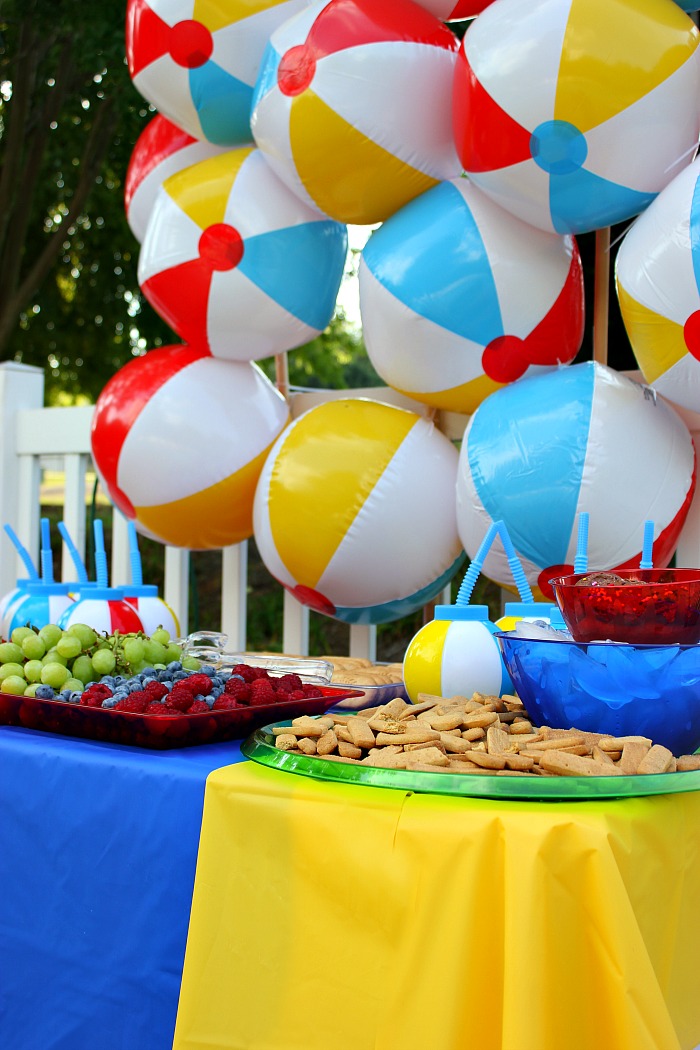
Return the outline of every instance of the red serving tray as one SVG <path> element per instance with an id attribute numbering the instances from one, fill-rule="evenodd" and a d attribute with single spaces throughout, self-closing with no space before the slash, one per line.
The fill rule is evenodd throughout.
<path id="1" fill-rule="evenodd" d="M 0 693 L 0 725 L 17 726 L 62 735 L 159 750 L 185 747 L 246 738 L 255 730 L 271 722 L 295 718 L 301 715 L 320 715 L 342 700 L 363 694 L 358 690 L 329 686 L 319 686 L 322 696 L 255 706 L 250 706 L 169 717 L 96 708 L 54 700 L 48 700 Z"/>

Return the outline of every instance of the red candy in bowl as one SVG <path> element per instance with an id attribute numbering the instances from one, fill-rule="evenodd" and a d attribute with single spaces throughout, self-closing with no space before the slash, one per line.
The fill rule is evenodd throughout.
<path id="1" fill-rule="evenodd" d="M 573 638 L 580 642 L 607 640 L 634 644 L 685 645 L 700 642 L 700 569 L 682 568 L 661 569 L 641 569 L 582 573 L 553 578 L 550 583 L 564 620 Z"/>

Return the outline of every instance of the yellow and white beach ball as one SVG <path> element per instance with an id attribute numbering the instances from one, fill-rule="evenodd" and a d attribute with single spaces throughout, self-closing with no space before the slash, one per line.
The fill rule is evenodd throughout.
<path id="1" fill-rule="evenodd" d="M 458 454 L 451 442 L 424 418 L 410 411 L 361 398 L 348 398 L 317 405 L 296 419 L 279 438 L 265 462 L 254 501 L 255 542 L 267 568 L 299 601 L 313 609 L 348 623 L 383 623 L 407 615 L 434 598 L 444 588 L 461 565 L 464 557 L 456 527 L 455 494 Z"/>
<path id="2" fill-rule="evenodd" d="M 113 503 L 144 534 L 171 545 L 193 549 L 219 549 L 252 536 L 252 508 L 256 484 L 269 449 L 289 420 L 288 404 L 255 364 L 223 361 L 182 346 L 154 350 L 126 365 L 109 381 L 98 398 L 92 424 L 92 452 L 97 471 Z"/>
<path id="3" fill-rule="evenodd" d="M 683 407 L 696 412 L 700 411 L 700 159 L 695 162 L 674 179 L 635 222 L 621 243 L 615 263 L 616 288 L 623 320 L 638 364 L 646 381 L 665 397 Z"/>
<path id="4" fill-rule="evenodd" d="M 279 177 L 304 200 L 316 204 L 323 213 L 343 223 L 366 224 L 382 221 L 405 203 L 442 180 L 461 174 L 451 127 L 451 95 L 458 43 L 456 36 L 433 15 L 410 0 L 329 0 L 320 0 L 293 17 L 273 32 L 261 65 L 252 105 L 251 123 L 254 139 Z"/>

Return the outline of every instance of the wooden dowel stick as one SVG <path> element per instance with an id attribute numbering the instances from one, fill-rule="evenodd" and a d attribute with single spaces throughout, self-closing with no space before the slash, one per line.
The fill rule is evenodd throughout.
<path id="1" fill-rule="evenodd" d="M 606 227 L 596 231 L 595 248 L 594 297 L 593 322 L 593 360 L 606 366 L 608 359 L 609 294 L 610 268 L 610 228 Z"/>

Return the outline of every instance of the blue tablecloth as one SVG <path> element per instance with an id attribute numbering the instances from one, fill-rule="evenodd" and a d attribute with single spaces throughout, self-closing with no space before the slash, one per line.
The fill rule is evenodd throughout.
<path id="1" fill-rule="evenodd" d="M 237 742 L 160 752 L 74 739 L 0 726 L 0 1047 L 4 1050 L 171 1050 L 191 903 L 206 778 L 210 771 L 242 760 Z"/>

